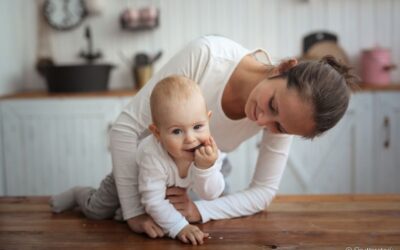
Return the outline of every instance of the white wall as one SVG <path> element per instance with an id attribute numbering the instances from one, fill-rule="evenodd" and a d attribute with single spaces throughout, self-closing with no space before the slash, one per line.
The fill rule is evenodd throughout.
<path id="1" fill-rule="evenodd" d="M 0 3 L 0 87 L 0 94 L 13 93 L 27 88 L 31 86 L 38 88 L 44 88 L 44 84 L 40 82 L 41 79 L 37 76 L 33 69 L 35 59 L 36 45 L 36 9 L 34 1 L 15 0 L 2 0 Z"/>
<path id="2" fill-rule="evenodd" d="M 377 44 L 391 49 L 394 62 L 400 66 L 400 1 L 392 0 L 222 0 L 118 0 L 110 1 L 102 0 L 105 7 L 103 16 L 87 19 L 84 24 L 91 24 L 96 47 L 101 48 L 106 56 L 105 61 L 111 62 L 117 65 L 112 75 L 110 88 L 131 88 L 132 82 L 129 69 L 119 56 L 120 51 L 131 58 L 137 51 L 154 52 L 160 49 L 164 52 L 162 59 L 156 64 L 156 69 L 160 68 L 179 48 L 192 39 L 204 34 L 220 34 L 231 38 L 250 48 L 262 47 L 268 50 L 276 61 L 285 57 L 301 55 L 302 36 L 312 31 L 321 29 L 338 33 L 341 45 L 349 55 L 352 63 L 357 64 L 361 49 L 369 48 Z M 0 21 L 2 36 L 0 40 L 1 65 L 0 70 L 0 94 L 10 93 L 23 89 L 44 89 L 45 85 L 33 68 L 36 52 L 36 7 L 34 1 L 16 0 L 0 0 Z M 135 32 L 127 32 L 120 29 L 118 20 L 120 12 L 126 7 L 142 7 L 150 4 L 160 7 L 161 13 L 160 27 L 153 31 Z M 53 57 L 59 63 L 78 62 L 77 54 L 85 47 L 83 25 L 71 32 L 50 32 L 51 49 Z M 400 69 L 392 73 L 393 82 L 400 82 Z"/>

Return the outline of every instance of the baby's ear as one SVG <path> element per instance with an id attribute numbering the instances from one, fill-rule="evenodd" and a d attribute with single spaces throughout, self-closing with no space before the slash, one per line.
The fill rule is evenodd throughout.
<path id="1" fill-rule="evenodd" d="M 148 126 L 150 127 L 148 127 L 151 132 L 156 138 L 158 140 L 160 140 L 160 133 L 157 127 L 155 126 L 157 125 L 152 124 L 150 125 Z"/>
<path id="2" fill-rule="evenodd" d="M 207 116 L 208 114 L 208 118 L 210 118 L 212 114 L 212 113 L 211 109 L 209 112 L 208 110 Z"/>

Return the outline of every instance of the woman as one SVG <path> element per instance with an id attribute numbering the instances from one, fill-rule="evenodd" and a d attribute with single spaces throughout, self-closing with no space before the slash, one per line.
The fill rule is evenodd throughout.
<path id="1" fill-rule="evenodd" d="M 208 107 L 214 113 L 210 123 L 211 132 L 221 152 L 229 152 L 235 149 L 244 141 L 263 130 L 263 135 L 254 176 L 249 188 L 241 192 L 225 196 L 212 201 L 197 201 L 193 203 L 187 196 L 185 191 L 178 188 L 170 188 L 167 193 L 170 202 L 191 222 L 215 220 L 250 215 L 265 209 L 271 202 L 277 191 L 286 163 L 293 134 L 313 138 L 334 126 L 342 117 L 348 106 L 350 94 L 348 69 L 330 58 L 317 62 L 307 62 L 297 65 L 297 60 L 288 60 L 275 67 L 270 62 L 266 64 L 256 59 L 261 50 L 251 51 L 226 38 L 214 36 L 207 36 L 194 41 L 172 58 L 139 92 L 121 113 L 111 131 L 111 151 L 113 163 L 113 173 L 124 218 L 134 232 L 145 232 L 151 237 L 164 236 L 162 231 L 145 212 L 140 203 L 137 187 L 137 167 L 135 163 L 135 154 L 138 143 L 149 134 L 147 128 L 151 121 L 149 102 L 149 96 L 156 82 L 169 75 L 183 75 L 197 82 L 203 91 Z"/>

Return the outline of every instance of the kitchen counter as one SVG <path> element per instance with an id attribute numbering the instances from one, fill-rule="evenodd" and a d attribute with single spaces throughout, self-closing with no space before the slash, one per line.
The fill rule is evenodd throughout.
<path id="1" fill-rule="evenodd" d="M 400 249 L 400 195 L 315 195 L 313 196 L 278 196 L 266 212 L 262 212 L 252 216 L 237 219 L 214 221 L 199 226 L 206 232 L 210 232 L 211 237 L 202 245 L 195 248 L 216 250 L 221 249 L 237 250 L 252 249 L 372 249 Z M 142 249 L 193 249 L 193 247 L 168 238 L 158 239 L 151 239 L 143 235 L 131 233 L 126 224 L 110 220 L 97 221 L 86 219 L 77 210 L 60 214 L 52 214 L 47 204 L 47 197 L 1 197 L 0 202 L 0 249 Z"/>
<path id="2" fill-rule="evenodd" d="M 368 83 L 363 83 L 361 84 L 360 84 L 359 88 L 356 88 L 355 91 L 400 91 L 400 84 L 398 83 L 394 83 L 389 85 L 383 86 L 367 84 Z"/>
<path id="3" fill-rule="evenodd" d="M 3 99 L 23 99 L 30 98 L 28 99 L 51 98 L 70 98 L 103 97 L 119 97 L 134 96 L 137 92 L 137 90 L 129 89 L 113 90 L 101 92 L 93 92 L 71 93 L 50 93 L 46 91 L 36 91 L 24 92 L 13 94 L 8 95 L 0 96 L 0 100 Z M 400 91 L 400 83 L 393 84 L 385 86 L 381 86 L 366 84 L 361 84 L 360 87 L 356 87 L 355 90 L 356 92 L 363 91 Z"/>

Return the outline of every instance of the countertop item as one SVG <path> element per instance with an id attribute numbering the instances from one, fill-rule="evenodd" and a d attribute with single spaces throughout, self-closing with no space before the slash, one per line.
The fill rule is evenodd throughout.
<path id="1" fill-rule="evenodd" d="M 49 92 L 60 93 L 92 92 L 101 91 L 105 91 L 108 89 L 108 85 L 111 71 L 115 66 L 111 64 L 78 64 L 76 65 L 54 65 L 48 66 L 43 69 L 42 70 L 46 79 L 47 87 Z"/>
<path id="2" fill-rule="evenodd" d="M 391 56 L 391 51 L 388 49 L 380 47 L 376 47 L 368 50 L 363 50 L 361 56 L 361 77 L 364 82 L 372 83 L 370 84 L 375 85 L 389 85 L 391 81 L 391 70 L 395 70 L 396 66 L 392 61 Z"/>
<path id="3" fill-rule="evenodd" d="M 347 55 L 343 49 L 339 46 L 338 38 L 335 34 L 327 32 L 321 31 L 316 32 L 306 35 L 303 39 L 303 52 L 302 59 L 308 59 L 310 60 L 319 59 L 327 55 L 330 55 L 334 57 L 339 61 L 345 64 L 349 65 L 349 60 Z"/>
<path id="4" fill-rule="evenodd" d="M 216 250 L 223 249 L 232 250 L 257 249 L 400 249 L 400 195 L 314 195 L 302 196 L 278 196 L 267 210 L 252 216 L 228 220 L 213 221 L 199 226 L 204 231 L 210 233 L 210 238 L 205 240 L 205 244 L 195 248 Z M 0 202 L 0 249 L 7 249 L 139 249 L 143 250 L 156 249 L 193 249 L 193 246 L 184 244 L 178 241 L 167 238 L 157 239 L 150 239 L 144 235 L 132 233 L 126 224 L 110 220 L 97 221 L 86 219 L 83 215 L 76 211 L 67 212 L 62 214 L 52 214 L 47 203 L 48 197 L 1 197 Z"/>

